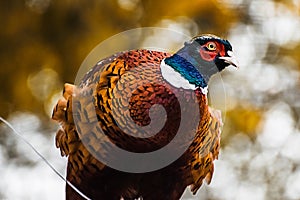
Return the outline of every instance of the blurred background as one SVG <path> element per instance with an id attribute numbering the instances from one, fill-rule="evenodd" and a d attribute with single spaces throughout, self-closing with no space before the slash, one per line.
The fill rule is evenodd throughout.
<path id="1" fill-rule="evenodd" d="M 210 90 L 214 95 L 216 107 L 222 110 L 225 124 L 222 136 L 222 148 L 219 158 L 215 163 L 215 173 L 211 184 L 203 186 L 196 196 L 192 196 L 187 189 L 182 199 L 209 199 L 213 200 L 250 199 L 300 199 L 300 75 L 300 0 L 192 0 L 188 1 L 176 0 L 85 0 L 15 0 L 13 1 L 0 1 L 0 22 L 1 26 L 0 37 L 0 116 L 5 118 L 54 165 L 61 174 L 65 175 L 66 159 L 61 157 L 54 143 L 55 132 L 58 126 L 50 120 L 52 108 L 61 93 L 64 82 L 74 82 L 79 67 L 91 50 L 102 41 L 116 34 L 133 28 L 154 26 L 168 28 L 192 36 L 202 33 L 212 33 L 226 38 L 232 43 L 241 66 L 239 70 L 230 69 L 221 74 L 222 80 L 211 80 Z M 12 133 L 5 125 L 0 123 L 0 199 L 64 199 L 64 182 L 47 167 L 45 163 L 21 140 Z M 226 103 L 218 106 L 218 94 L 224 92 L 225 87 Z M 160 42 L 170 42 L 169 38 L 165 38 L 155 34 L 150 37 L 158 37 Z"/>

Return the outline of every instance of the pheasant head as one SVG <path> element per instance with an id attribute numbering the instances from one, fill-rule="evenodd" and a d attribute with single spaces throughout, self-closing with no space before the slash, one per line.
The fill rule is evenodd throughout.
<path id="1" fill-rule="evenodd" d="M 198 36 L 185 43 L 184 47 L 177 51 L 173 56 L 166 58 L 162 64 L 162 74 L 165 79 L 175 86 L 180 87 L 187 89 L 206 88 L 210 77 L 216 73 L 221 71 L 230 65 L 237 67 L 239 65 L 233 53 L 232 47 L 228 40 L 222 39 L 213 35 L 207 34 L 205 35 Z"/>

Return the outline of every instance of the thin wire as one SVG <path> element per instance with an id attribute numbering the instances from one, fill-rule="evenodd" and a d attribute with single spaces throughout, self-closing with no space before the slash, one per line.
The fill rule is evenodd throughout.
<path id="1" fill-rule="evenodd" d="M 57 171 L 54 167 L 39 151 L 23 136 L 7 121 L 0 116 L 0 121 L 1 121 L 7 125 L 14 133 L 16 135 L 32 149 L 54 172 L 56 174 L 63 180 L 72 188 L 80 195 L 85 199 L 88 200 L 92 200 L 89 198 L 78 189 L 62 175 Z"/>

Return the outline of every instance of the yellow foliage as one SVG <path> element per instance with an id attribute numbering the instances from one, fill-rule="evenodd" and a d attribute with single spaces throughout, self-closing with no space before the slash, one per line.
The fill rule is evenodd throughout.
<path id="1" fill-rule="evenodd" d="M 253 138 L 258 131 L 257 130 L 259 127 L 260 123 L 262 123 L 263 117 L 263 110 L 262 110 L 258 108 L 254 106 L 256 105 L 246 105 L 248 106 L 242 105 L 244 106 L 238 106 L 231 110 L 226 113 L 226 131 L 225 135 L 230 135 L 239 132 L 246 134 Z M 247 101 L 243 103 L 247 104 Z"/>

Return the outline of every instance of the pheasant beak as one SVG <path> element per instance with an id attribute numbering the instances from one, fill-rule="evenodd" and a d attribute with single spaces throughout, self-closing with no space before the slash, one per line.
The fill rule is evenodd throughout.
<path id="1" fill-rule="evenodd" d="M 219 57 L 219 59 L 222 59 L 227 63 L 237 68 L 239 68 L 239 63 L 234 54 L 232 51 L 227 51 L 228 56 L 223 57 Z"/>

